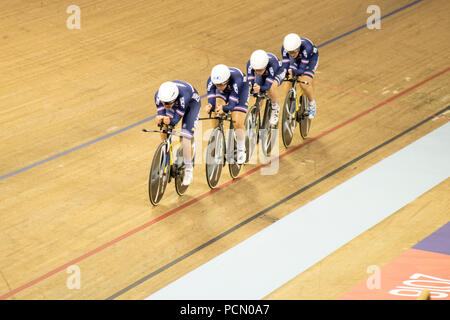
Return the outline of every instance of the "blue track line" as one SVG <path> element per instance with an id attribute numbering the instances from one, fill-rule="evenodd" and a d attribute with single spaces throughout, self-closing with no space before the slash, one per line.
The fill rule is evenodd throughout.
<path id="1" fill-rule="evenodd" d="M 115 132 L 109 134 L 98 138 L 83 144 L 50 157 L 40 161 L 34 163 L 21 169 L 17 170 L 2 176 L 0 176 L 0 181 L 15 175 L 33 168 L 78 150 L 88 146 L 95 143 L 116 135 L 120 133 L 133 128 L 144 123 L 154 119 L 156 115 L 150 117 L 136 123 L 128 126 Z M 364 24 L 343 34 L 338 36 L 319 45 L 318 44 L 318 48 L 325 46 L 351 34 L 366 27 L 366 24 Z M 387 18 L 416 4 L 421 2 L 424 0 L 417 0 L 412 2 L 383 16 L 378 20 L 381 20 Z M 202 99 L 206 97 L 206 94 L 199 97 Z"/>

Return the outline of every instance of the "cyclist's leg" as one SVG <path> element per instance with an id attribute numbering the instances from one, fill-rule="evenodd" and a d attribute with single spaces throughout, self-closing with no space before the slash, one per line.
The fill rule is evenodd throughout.
<path id="1" fill-rule="evenodd" d="M 237 150 L 237 164 L 243 164 L 246 159 L 246 153 L 245 140 L 246 134 L 245 125 L 245 121 L 247 109 L 247 106 L 236 106 L 232 112 L 232 120 L 236 122 L 233 123 L 236 136 Z"/>
<path id="2" fill-rule="evenodd" d="M 284 69 L 283 71 L 276 75 L 274 81 L 273 79 L 273 83 L 270 79 L 266 79 L 266 81 L 271 82 L 271 84 L 270 88 L 266 93 L 269 98 L 270 98 L 272 111 L 270 115 L 270 119 L 269 121 L 272 126 L 276 126 L 278 122 L 279 116 L 279 111 L 280 109 L 278 101 L 278 88 L 282 83 L 285 76 L 285 74 Z"/>
<path id="3" fill-rule="evenodd" d="M 307 106 L 310 119 L 314 118 L 316 114 L 316 103 L 314 98 L 313 83 L 313 79 L 319 62 L 319 58 L 318 54 L 312 58 L 306 69 L 302 75 L 301 74 L 300 80 L 309 82 L 307 85 L 300 83 L 303 90 L 309 101 L 309 105 Z"/>
<path id="4" fill-rule="evenodd" d="M 278 105 L 278 90 L 277 90 L 279 85 L 277 81 L 274 81 L 271 85 L 270 89 L 266 91 L 267 96 L 271 99 L 272 107 L 273 108 L 275 108 L 276 105 Z"/>
<path id="5" fill-rule="evenodd" d="M 271 85 L 270 89 L 267 92 L 267 94 L 271 100 L 273 109 L 279 109 L 278 99 L 279 95 L 278 92 L 278 88 L 282 85 L 284 77 L 285 77 L 285 72 L 283 69 L 283 71 L 275 76 L 275 80 Z"/>
<path id="6" fill-rule="evenodd" d="M 283 94 L 283 98 L 286 97 L 288 92 L 291 88 L 291 82 L 287 81 L 285 82 L 284 82 L 282 86 L 283 90 L 282 89 Z"/>
<path id="7" fill-rule="evenodd" d="M 183 182 L 184 186 L 190 184 L 192 180 L 193 168 L 193 158 L 192 141 L 197 124 L 201 107 L 201 101 L 195 101 L 190 103 L 187 109 L 183 118 L 181 134 L 183 138 L 182 141 L 183 154 L 183 158 L 185 165 L 185 176 Z"/>
<path id="8" fill-rule="evenodd" d="M 314 94 L 312 85 L 313 83 L 313 76 L 312 74 L 311 76 L 309 71 L 305 71 L 305 73 L 300 76 L 299 79 L 300 81 L 304 81 L 308 82 L 308 85 L 304 84 L 305 83 L 300 83 L 300 87 L 301 87 L 304 93 L 308 98 L 309 102 L 310 101 L 314 100 Z"/>
<path id="9" fill-rule="evenodd" d="M 270 98 L 271 102 L 271 110 L 269 122 L 271 126 L 276 126 L 278 122 L 279 116 L 279 110 L 280 110 L 278 102 L 278 91 L 277 93 L 278 86 L 278 82 L 274 81 L 271 86 L 269 90 L 266 93 L 269 98 Z"/>
<path id="10" fill-rule="evenodd" d="M 308 65 L 303 73 L 300 77 L 299 79 L 302 81 L 306 81 L 310 84 L 307 85 L 302 83 L 299 84 L 304 92 L 310 101 L 314 101 L 314 94 L 312 84 L 313 86 L 313 79 L 315 75 L 315 72 L 318 66 L 319 61 L 319 57 L 317 53 L 316 56 L 312 58 L 311 59 Z"/>
<path id="11" fill-rule="evenodd" d="M 182 121 L 182 125 L 181 136 L 183 137 L 182 141 L 183 151 L 185 163 L 191 163 L 193 155 L 191 150 L 192 146 L 191 142 L 194 136 L 194 133 L 198 123 L 198 120 L 201 107 L 201 102 L 194 101 L 189 104 Z"/>
<path id="12" fill-rule="evenodd" d="M 238 161 L 241 165 L 241 163 L 245 162 L 245 139 L 246 135 L 245 122 L 246 114 L 248 109 L 249 91 L 249 86 L 248 82 L 244 82 L 244 85 L 239 97 L 239 101 L 232 111 L 232 118 L 235 122 L 234 123 L 234 128 L 236 135 L 238 155 Z"/>
<path id="13" fill-rule="evenodd" d="M 308 85 L 301 83 L 300 84 L 301 87 L 304 93 L 307 97 L 309 102 L 305 107 L 308 113 L 308 118 L 313 119 L 316 115 L 316 104 L 314 99 L 313 90 L 312 83 L 313 85 L 313 78 L 308 74 L 311 74 L 310 71 L 305 71 L 305 72 L 300 78 L 301 81 L 305 81 L 308 82 Z"/>

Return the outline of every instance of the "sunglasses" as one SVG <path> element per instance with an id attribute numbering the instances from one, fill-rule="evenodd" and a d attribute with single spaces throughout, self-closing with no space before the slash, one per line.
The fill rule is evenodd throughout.
<path id="1" fill-rule="evenodd" d="M 225 82 L 220 84 L 216 84 L 216 87 L 221 86 L 226 86 L 228 84 L 229 80 L 225 81 Z"/>
<path id="2" fill-rule="evenodd" d="M 174 100 L 170 102 L 163 102 L 161 103 L 165 106 L 170 106 L 174 104 L 175 102 L 175 100 Z"/>
<path id="3" fill-rule="evenodd" d="M 292 51 L 288 51 L 289 54 L 292 55 L 293 55 L 299 52 L 300 48 L 297 49 Z"/>

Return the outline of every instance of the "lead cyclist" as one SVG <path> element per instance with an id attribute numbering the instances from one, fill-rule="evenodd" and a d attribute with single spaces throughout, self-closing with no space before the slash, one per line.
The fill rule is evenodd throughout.
<path id="1" fill-rule="evenodd" d="M 307 97 L 310 105 L 306 106 L 310 119 L 314 118 L 316 114 L 316 103 L 314 99 L 314 94 L 312 85 L 314 76 L 319 62 L 319 55 L 317 47 L 312 42 L 312 41 L 306 38 L 301 38 L 298 34 L 292 33 L 285 36 L 281 50 L 283 66 L 289 77 L 298 76 L 299 80 L 307 82 L 309 84 L 300 83 L 300 86 Z"/>

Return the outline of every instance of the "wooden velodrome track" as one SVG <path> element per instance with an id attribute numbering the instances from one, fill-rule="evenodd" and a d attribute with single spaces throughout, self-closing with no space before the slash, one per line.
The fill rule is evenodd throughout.
<path id="1" fill-rule="evenodd" d="M 447 0 L 423 0 L 382 19 L 381 30 L 360 29 L 346 33 L 366 23 L 368 5 L 378 4 L 383 16 L 413 2 L 409 0 L 392 1 L 344 0 L 323 2 L 299 1 L 215 1 L 73 0 L 81 9 L 81 30 L 66 29 L 67 8 L 72 2 L 55 0 L 14 1 L 0 2 L 0 148 L 0 297 L 6 299 L 142 299 L 398 150 L 448 122 L 450 113 L 444 113 L 357 162 L 169 267 L 165 266 L 299 189 L 308 185 L 351 160 L 443 109 L 450 104 L 449 39 L 450 22 L 448 15 L 450 4 Z M 297 131 L 289 153 L 281 157 L 278 174 L 269 176 L 259 174 L 256 164 L 245 166 L 239 179 L 231 183 L 228 171 L 224 169 L 218 192 L 210 192 L 205 179 L 204 164 L 196 167 L 193 183 L 184 197 L 178 197 L 171 183 L 160 205 L 152 208 L 147 195 L 148 170 L 159 136 L 141 133 L 141 129 L 155 127 L 148 119 L 156 113 L 152 97 L 162 81 L 178 79 L 191 82 L 203 96 L 210 69 L 221 62 L 244 70 L 252 50 L 261 48 L 279 55 L 283 36 L 295 31 L 320 45 L 320 59 L 315 88 L 318 112 L 306 144 L 298 148 L 303 143 Z M 382 266 L 448 221 L 450 217 L 450 183 L 448 179 L 269 295 L 267 299 L 336 299 L 367 277 L 366 269 L 370 264 Z M 81 290 L 68 290 L 66 267 L 76 264 L 81 270 Z M 161 268 L 151 279 L 128 287 Z M 203 122 L 203 132 L 211 126 Z M 287 152 L 281 144 L 280 154 Z"/>

